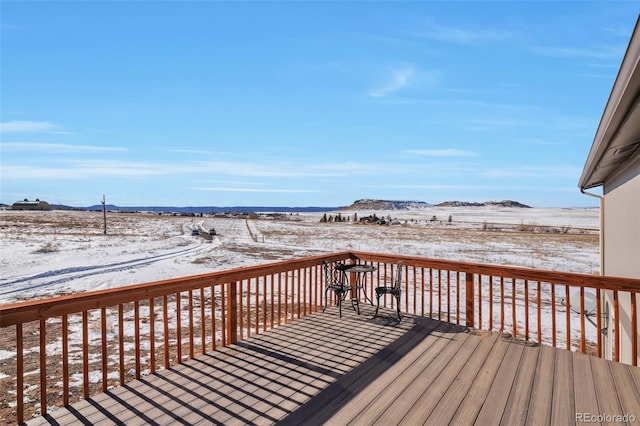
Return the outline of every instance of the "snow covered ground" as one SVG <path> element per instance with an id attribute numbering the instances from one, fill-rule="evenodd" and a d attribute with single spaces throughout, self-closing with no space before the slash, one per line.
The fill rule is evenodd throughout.
<path id="1" fill-rule="evenodd" d="M 320 223 L 323 213 L 284 214 L 281 220 L 263 217 L 259 219 L 173 216 L 144 213 L 126 213 L 108 212 L 106 236 L 102 212 L 58 211 L 42 212 L 0 211 L 0 304 L 192 275 L 342 250 L 356 250 L 421 256 L 453 260 L 480 262 L 573 272 L 592 273 L 599 271 L 598 236 L 599 216 L 598 209 L 535 209 L 484 207 L 434 208 L 408 210 L 341 212 L 350 221 L 339 223 Z M 373 214 L 396 221 L 399 225 L 361 225 L 352 220 L 355 212 L 359 218 Z M 210 241 L 192 234 L 192 230 L 199 227 L 205 229 L 216 228 L 217 234 Z"/>

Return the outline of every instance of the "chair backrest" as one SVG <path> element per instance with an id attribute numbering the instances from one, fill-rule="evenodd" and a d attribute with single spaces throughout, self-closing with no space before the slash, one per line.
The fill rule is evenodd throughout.
<path id="1" fill-rule="evenodd" d="M 340 282 L 338 276 L 339 278 L 338 272 L 335 268 L 335 263 L 333 262 L 323 261 L 322 266 L 323 266 L 325 281 L 325 285 L 330 285 L 335 284 Z"/>
<path id="2" fill-rule="evenodd" d="M 394 284 L 393 286 L 395 290 L 400 291 L 401 289 L 401 285 L 403 270 L 403 262 L 399 261 L 396 266 L 396 272 Z"/>

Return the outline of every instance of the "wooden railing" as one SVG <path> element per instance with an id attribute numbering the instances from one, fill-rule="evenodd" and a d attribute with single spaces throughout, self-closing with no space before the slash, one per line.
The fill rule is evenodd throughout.
<path id="1" fill-rule="evenodd" d="M 566 273 L 404 256 L 359 252 L 342 252 L 331 254 L 106 290 L 0 306 L 0 330 L 4 341 L 16 341 L 14 346 L 1 349 L 15 356 L 0 367 L 0 380 L 15 381 L 15 389 L 8 394 L 15 399 L 12 405 L 18 423 L 35 411 L 45 415 L 51 406 L 66 405 L 134 379 L 183 362 L 189 359 L 316 312 L 324 306 L 324 287 L 321 264 L 325 260 L 351 263 L 366 262 L 378 267 L 365 281 L 365 292 L 375 301 L 373 287 L 390 284 L 398 261 L 403 261 L 404 274 L 401 307 L 405 313 L 457 323 L 481 330 L 502 330 L 516 337 L 603 357 L 603 331 L 607 318 L 615 318 L 614 327 L 614 359 L 637 365 L 638 353 L 637 304 L 640 280 Z M 629 300 L 629 325 L 621 323 L 620 301 L 623 296 Z M 585 315 L 586 293 L 592 293 L 597 301 L 596 313 Z M 601 306 L 605 298 L 612 301 L 612 310 L 606 319 Z M 620 333 L 625 327 L 631 341 L 627 346 L 620 346 Z M 380 302 L 393 309 L 394 298 L 387 296 Z"/>
<path id="2" fill-rule="evenodd" d="M 609 337 L 613 360 L 638 366 L 638 324 L 637 305 L 640 301 L 640 279 L 559 272 L 495 265 L 450 261 L 417 257 L 351 252 L 359 261 L 371 263 L 378 267 L 373 277 L 373 286 L 384 280 L 389 281 L 394 264 L 401 260 L 405 269 L 404 273 L 402 309 L 408 313 L 464 325 L 480 330 L 499 330 L 511 333 L 514 337 L 604 357 L 604 338 Z M 394 299 L 388 297 L 387 303 L 392 306 Z M 593 312 L 586 308 L 593 302 Z M 368 289 L 373 297 L 373 287 Z M 602 306 L 610 306 L 608 312 Z M 623 298 L 625 307 L 621 307 Z"/>

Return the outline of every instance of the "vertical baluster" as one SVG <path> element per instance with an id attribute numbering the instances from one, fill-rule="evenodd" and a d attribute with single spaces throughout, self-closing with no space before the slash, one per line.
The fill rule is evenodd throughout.
<path id="1" fill-rule="evenodd" d="M 551 283 L 551 299 L 552 321 L 552 345 L 555 349 L 556 345 L 556 337 L 557 333 L 556 328 L 556 304 L 555 289 L 556 285 L 553 283 Z"/>
<path id="2" fill-rule="evenodd" d="M 284 323 L 287 324 L 288 322 L 289 296 L 288 295 L 288 279 L 289 273 L 285 272 L 284 293 L 284 302 L 285 306 L 284 307 Z"/>
<path id="3" fill-rule="evenodd" d="M 270 328 L 273 329 L 275 324 L 274 313 L 274 308 L 275 286 L 275 278 L 274 274 L 271 274 L 270 277 Z"/>
<path id="4" fill-rule="evenodd" d="M 239 280 L 240 290 L 240 294 L 238 298 L 239 302 L 239 317 L 240 339 L 243 340 L 244 338 L 244 332 L 246 327 L 247 333 L 247 337 L 251 336 L 250 335 L 250 293 L 251 295 L 250 286 L 250 280 Z M 246 300 L 246 308 L 244 307 L 243 296 L 242 298 L 245 282 L 247 283 Z M 244 309 L 248 310 L 247 311 L 246 315 L 246 320 L 247 324 L 245 328 L 244 321 L 245 323 Z"/>
<path id="5" fill-rule="evenodd" d="M 169 348 L 169 323 L 168 300 L 168 296 L 164 294 L 163 299 L 163 327 L 164 349 L 164 368 L 166 369 L 170 367 Z"/>
<path id="6" fill-rule="evenodd" d="M 279 272 L 278 275 L 277 290 L 278 294 L 277 305 L 278 306 L 277 311 L 277 325 L 279 326 L 281 325 L 282 307 L 281 297 L 282 291 L 282 272 Z"/>
<path id="7" fill-rule="evenodd" d="M 125 384 L 125 364 L 124 341 L 125 338 L 124 333 L 124 307 L 122 303 L 118 305 L 118 327 L 119 339 L 118 343 L 119 347 L 119 382 L 121 386 Z"/>
<path id="8" fill-rule="evenodd" d="M 483 303 L 482 298 L 483 276 L 482 274 L 478 274 L 478 324 L 477 329 L 482 330 L 483 328 Z"/>
<path id="9" fill-rule="evenodd" d="M 513 329 L 513 338 L 517 338 L 517 323 L 516 302 L 516 279 L 512 278 L 511 277 L 512 285 L 512 317 L 513 325 L 512 323 Z"/>
<path id="10" fill-rule="evenodd" d="M 493 306 L 494 302 L 493 295 L 494 277 L 493 275 L 489 275 L 489 326 L 489 331 L 493 330 Z"/>
<path id="11" fill-rule="evenodd" d="M 177 357 L 176 361 L 178 365 L 182 363 L 182 341 L 181 318 L 181 292 L 176 292 L 176 329 L 177 349 L 176 354 L 177 352 Z"/>
<path id="12" fill-rule="evenodd" d="M 108 361 L 107 338 L 107 320 L 106 307 L 101 307 L 101 353 L 102 375 L 102 391 L 105 392 L 107 391 L 108 383 Z"/>
<path id="13" fill-rule="evenodd" d="M 632 354 L 632 365 L 637 367 L 638 361 L 638 329 L 637 306 L 637 293 L 633 292 L 630 292 L 631 304 L 631 318 Z"/>
<path id="14" fill-rule="evenodd" d="M 429 314 L 429 318 L 433 318 L 432 306 L 433 308 L 433 268 L 429 268 Z"/>
<path id="15" fill-rule="evenodd" d="M 295 288 L 296 282 L 296 278 L 295 271 L 292 271 L 291 274 L 292 281 L 291 284 L 291 305 L 290 314 L 291 312 L 290 321 L 292 321 L 293 322 L 295 314 L 295 298 L 297 293 L 296 292 Z"/>
<path id="16" fill-rule="evenodd" d="M 459 325 L 460 323 L 460 312 L 461 308 L 460 297 L 460 271 L 456 271 L 456 324 Z"/>
<path id="17" fill-rule="evenodd" d="M 304 269 L 299 270 L 299 275 L 301 280 L 302 290 L 302 315 L 306 317 L 307 311 L 307 283 L 306 279 L 307 277 L 306 272 L 306 268 L 302 268 Z M 298 315 L 300 318 L 300 307 L 299 309 Z"/>
<path id="18" fill-rule="evenodd" d="M 571 345 L 571 337 L 570 332 L 571 328 L 570 323 L 570 290 L 569 285 L 565 284 L 565 304 L 566 326 L 566 349 L 570 351 Z"/>
<path id="19" fill-rule="evenodd" d="M 584 287 L 580 286 L 580 323 L 581 331 L 580 346 L 580 350 L 582 353 L 586 353 L 586 346 L 585 325 L 586 327 L 585 320 L 585 315 L 584 292 Z"/>
<path id="20" fill-rule="evenodd" d="M 447 284 L 446 282 L 447 290 L 447 322 L 451 322 L 451 310 L 450 285 L 450 281 L 451 271 L 447 270 L 446 273 L 446 278 Z"/>
<path id="21" fill-rule="evenodd" d="M 16 397 L 17 421 L 20 425 L 24 420 L 24 366 L 23 343 L 23 326 L 21 322 L 16 325 Z"/>
<path id="22" fill-rule="evenodd" d="M 222 347 L 226 346 L 228 342 L 227 339 L 226 308 L 226 285 L 221 285 L 220 289 L 221 303 L 221 321 Z"/>
<path id="23" fill-rule="evenodd" d="M 300 269 L 298 269 L 295 271 L 297 275 L 296 283 L 297 285 L 297 318 L 300 318 L 301 314 L 301 273 Z"/>
<path id="24" fill-rule="evenodd" d="M 500 313 L 500 331 L 504 331 L 505 327 L 505 301 L 504 282 L 504 278 L 502 275 L 500 278 L 500 298 L 501 302 Z"/>
<path id="25" fill-rule="evenodd" d="M 69 405 L 69 364 L 68 323 L 68 318 L 67 314 L 63 314 L 62 317 L 62 370 L 63 378 L 62 376 L 63 386 L 63 405 L 65 406 Z"/>
<path id="26" fill-rule="evenodd" d="M 620 359 L 620 325 L 618 293 L 618 290 L 613 290 L 613 296 L 614 322 L 615 320 L 614 327 L 614 360 L 619 363 Z"/>
<path id="27" fill-rule="evenodd" d="M 442 306 L 442 270 L 439 269 L 438 272 L 438 320 L 441 320 Z"/>
<path id="28" fill-rule="evenodd" d="M 212 337 L 211 350 L 214 351 L 216 350 L 216 305 L 215 290 L 215 286 L 211 285 L 210 291 L 211 307 L 211 333 Z"/>
<path id="29" fill-rule="evenodd" d="M 424 317 L 425 315 L 425 282 L 424 277 L 425 269 L 423 266 L 421 269 L 421 316 Z"/>
<path id="30" fill-rule="evenodd" d="M 206 353 L 206 327 L 205 304 L 205 292 L 204 287 L 200 287 L 200 315 L 201 325 L 200 323 L 201 331 L 201 353 L 204 354 Z"/>
<path id="31" fill-rule="evenodd" d="M 541 283 L 539 280 L 537 283 L 537 340 L 540 345 L 542 342 L 542 320 L 541 322 L 542 311 L 541 307 L 542 301 L 541 296 L 542 290 Z"/>
<path id="32" fill-rule="evenodd" d="M 596 290 L 596 311 L 597 315 L 596 319 L 597 329 L 597 356 L 602 358 L 602 339 L 601 308 L 601 291 L 598 287 Z"/>
<path id="33" fill-rule="evenodd" d="M 268 313 L 267 304 L 267 277 L 265 274 L 262 278 L 263 282 L 263 293 L 262 297 L 263 303 L 262 302 L 263 308 L 262 307 L 263 326 L 263 331 L 264 333 L 267 329 L 267 311 Z"/>
<path id="34" fill-rule="evenodd" d="M 256 287 L 256 298 L 255 302 L 256 310 L 256 316 L 255 320 L 256 330 L 256 335 L 261 332 L 260 331 L 260 279 L 258 278 L 253 278 L 255 279 Z"/>
<path id="35" fill-rule="evenodd" d="M 415 266 L 411 267 L 412 274 L 412 278 L 411 282 L 413 283 L 413 314 L 416 315 L 417 313 L 417 283 L 418 279 L 417 274 L 417 270 Z M 407 293 L 408 293 L 409 287 L 409 280 L 407 280 L 406 283 Z M 407 305 L 407 312 L 411 312 L 410 311 Z M 407 295 L 407 301 L 408 299 L 408 294 Z"/>
<path id="36" fill-rule="evenodd" d="M 528 341 L 529 339 L 529 280 L 524 280 L 524 293 L 525 315 L 525 340 Z"/>
<path id="37" fill-rule="evenodd" d="M 155 345 L 156 341 L 155 332 L 155 298 L 150 298 L 148 302 L 149 308 L 149 320 L 150 328 L 149 332 L 150 350 L 150 363 L 151 373 L 156 373 L 156 349 Z"/>
<path id="38" fill-rule="evenodd" d="M 189 320 L 188 324 L 189 328 L 189 359 L 194 359 L 194 321 L 193 290 L 189 288 L 188 293 L 188 314 Z"/>
<path id="39" fill-rule="evenodd" d="M 374 287 L 382 286 L 380 284 L 382 278 L 382 273 L 381 271 L 382 267 L 380 262 L 377 262 L 376 265 L 377 269 L 376 274 L 376 285 L 372 284 L 370 287 L 370 292 L 369 296 L 371 301 L 373 301 L 375 296 L 375 292 Z M 424 300 L 424 296 L 423 294 L 423 298 Z"/>
<path id="40" fill-rule="evenodd" d="M 140 378 L 141 363 L 140 332 L 140 323 L 139 302 L 136 300 L 134 303 L 134 325 L 135 347 L 135 378 L 139 380 Z"/>
<path id="41" fill-rule="evenodd" d="M 89 397 L 89 361 L 88 357 L 89 353 L 88 330 L 88 311 L 82 311 L 82 328 L 83 350 L 83 396 L 85 399 Z"/>
<path id="42" fill-rule="evenodd" d="M 47 415 L 47 369 L 46 338 L 46 319 L 40 319 L 39 342 L 40 383 L 41 415 Z M 87 361 L 84 366 L 85 370 L 89 367 Z M 88 373 L 85 379 L 88 385 Z"/>

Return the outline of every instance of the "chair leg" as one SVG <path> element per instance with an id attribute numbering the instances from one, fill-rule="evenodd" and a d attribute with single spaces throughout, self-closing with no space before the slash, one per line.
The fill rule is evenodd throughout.
<path id="1" fill-rule="evenodd" d="M 402 317 L 401 318 L 400 303 L 400 295 L 396 295 L 396 303 L 397 311 L 398 321 L 401 321 Z"/>
<path id="2" fill-rule="evenodd" d="M 325 290 L 325 302 L 324 306 L 322 310 L 322 312 L 326 312 L 325 311 L 328 305 L 328 294 L 329 288 L 328 286 Z"/>
<path id="3" fill-rule="evenodd" d="M 374 315 L 374 318 L 376 318 L 378 313 L 379 308 L 380 300 L 381 295 L 377 293 L 376 294 L 377 301 L 376 308 Z"/>

